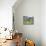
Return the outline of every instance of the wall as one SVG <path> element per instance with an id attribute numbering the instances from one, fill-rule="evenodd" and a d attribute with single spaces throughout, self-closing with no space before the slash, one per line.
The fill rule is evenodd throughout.
<path id="1" fill-rule="evenodd" d="M 10 29 L 12 28 L 12 8 L 13 4 L 17 1 L 15 0 L 0 0 L 0 27 L 6 27 Z"/>
<path id="2" fill-rule="evenodd" d="M 42 0 L 41 3 L 41 37 L 42 39 L 41 38 L 42 44 L 42 46 L 46 46 L 46 0 Z"/>
<path id="3" fill-rule="evenodd" d="M 15 28 L 19 31 L 17 32 L 22 32 L 25 38 L 31 39 L 35 41 L 36 45 L 37 46 L 42 46 L 40 45 L 41 43 L 41 33 L 40 35 L 41 29 L 41 21 L 40 23 L 41 19 L 40 21 L 41 11 L 41 0 L 23 0 L 18 6 L 13 9 L 14 11 L 15 23 Z M 23 16 L 34 16 L 34 24 L 32 25 L 24 25 L 23 22 Z M 16 6 L 15 4 L 14 6 Z"/>

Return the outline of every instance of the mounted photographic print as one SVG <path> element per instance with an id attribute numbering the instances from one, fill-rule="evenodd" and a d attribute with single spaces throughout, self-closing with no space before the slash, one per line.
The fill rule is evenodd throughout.
<path id="1" fill-rule="evenodd" d="M 27 16 L 23 16 L 23 24 L 26 25 L 33 25 L 34 23 L 34 17 Z"/>

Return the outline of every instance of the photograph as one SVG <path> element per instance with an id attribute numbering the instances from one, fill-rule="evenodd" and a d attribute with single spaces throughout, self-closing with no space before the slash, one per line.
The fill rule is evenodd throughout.
<path id="1" fill-rule="evenodd" d="M 33 25 L 34 23 L 34 17 L 24 16 L 23 17 L 23 24 L 26 25 Z"/>

